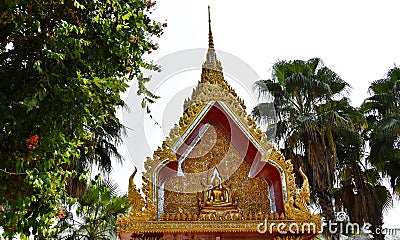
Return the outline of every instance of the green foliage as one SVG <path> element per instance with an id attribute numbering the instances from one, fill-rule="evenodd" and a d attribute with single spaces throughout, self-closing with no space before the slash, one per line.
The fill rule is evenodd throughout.
<path id="1" fill-rule="evenodd" d="M 371 83 L 369 90 L 371 94 L 363 103 L 361 107 L 362 111 L 367 115 L 369 126 L 367 130 L 367 139 L 369 140 L 370 152 L 369 161 L 385 176 L 390 177 L 391 186 L 398 195 L 400 195 L 400 146 L 399 142 L 400 132 L 400 67 L 395 67 L 389 70 L 385 78 L 377 80 Z"/>
<path id="2" fill-rule="evenodd" d="M 352 122 L 348 120 L 349 116 L 339 111 L 341 107 L 348 106 L 348 100 L 344 98 L 340 100 L 336 100 L 344 95 L 348 86 L 338 75 L 324 66 L 321 60 L 316 58 L 305 61 L 298 60 L 290 61 L 280 61 L 273 65 L 272 79 L 259 81 L 254 85 L 261 96 L 271 95 L 273 102 L 277 115 L 277 119 L 266 119 L 262 109 L 265 105 L 259 105 L 254 108 L 253 115 L 258 121 L 276 124 L 276 142 L 283 142 L 285 151 L 289 158 L 299 159 L 298 164 L 302 165 L 310 179 L 312 188 L 325 192 L 320 194 L 329 196 L 333 186 L 333 167 L 337 157 L 336 147 L 333 141 L 332 132 L 335 125 L 350 129 L 353 127 Z"/>
<path id="3" fill-rule="evenodd" d="M 326 219 L 336 221 L 331 200 L 335 199 L 338 208 L 345 207 L 352 221 L 360 223 L 367 221 L 377 227 L 382 226 L 382 208 L 390 198 L 376 180 L 372 185 L 367 178 L 373 176 L 372 171 L 366 171 L 367 167 L 362 161 L 363 157 L 364 139 L 362 133 L 367 126 L 367 122 L 363 115 L 358 109 L 351 106 L 349 100 L 346 96 L 349 90 L 349 85 L 334 72 L 322 64 L 321 59 L 316 58 L 305 61 L 298 60 L 290 61 L 278 61 L 273 67 L 272 78 L 268 80 L 260 80 L 255 83 L 255 88 L 258 92 L 260 97 L 267 97 L 274 101 L 261 103 L 254 108 L 252 113 L 256 120 L 276 127 L 276 142 L 283 144 L 283 151 L 287 158 L 291 158 L 296 168 L 302 167 L 309 178 L 312 194 L 321 207 Z M 272 103 L 277 113 L 277 119 L 271 118 L 265 109 L 269 109 Z M 372 212 L 370 208 L 371 203 L 375 206 Z M 339 186 L 339 189 L 335 189 L 335 185 Z"/>
<path id="4" fill-rule="evenodd" d="M 280 61 L 273 65 L 272 79 L 259 81 L 254 85 L 260 96 L 270 96 L 273 102 L 260 104 L 253 109 L 253 116 L 260 122 L 276 125 L 276 142 L 283 142 L 285 151 L 289 158 L 297 159 L 301 157 L 300 163 L 307 172 L 313 188 L 325 191 L 329 195 L 333 185 L 333 173 L 328 169 L 333 169 L 337 158 L 336 145 L 333 138 L 333 132 L 339 129 L 345 129 L 352 132 L 355 127 L 351 119 L 356 111 L 350 107 L 348 99 L 344 97 L 350 86 L 331 70 L 323 65 L 321 59 L 316 58 L 305 61 L 298 60 L 290 61 Z M 268 115 L 263 114 L 264 110 L 269 104 L 273 104 L 277 115 L 277 119 L 268 119 Z"/>
<path id="5" fill-rule="evenodd" d="M 109 239 L 116 239 L 116 217 L 121 214 L 126 214 L 129 208 L 129 201 L 127 196 L 118 196 L 116 190 L 118 186 L 109 181 L 102 181 L 98 175 L 91 181 L 83 197 L 78 200 L 75 213 L 71 212 L 61 212 L 60 216 L 61 218 L 57 226 L 64 230 L 58 234 L 57 239 L 88 239 L 92 240 Z"/>
<path id="6" fill-rule="evenodd" d="M 19 234 L 23 237 L 33 234 L 37 237 L 53 235 L 56 230 L 48 227 L 56 221 L 56 213 L 62 201 L 70 201 L 66 188 L 66 182 L 71 179 L 79 179 L 79 175 L 93 162 L 98 163 L 106 171 L 110 169 L 110 156 L 117 153 L 115 146 L 123 128 L 115 115 L 118 107 L 125 106 L 119 94 L 127 89 L 127 82 L 135 77 L 140 76 L 142 67 L 155 70 L 159 68 L 144 60 L 143 55 L 157 47 L 152 38 L 161 35 L 163 26 L 150 18 L 149 14 L 155 3 L 143 0 L 109 0 L 105 1 L 45 0 L 41 1 L 19 0 L 7 0 L 0 2 L 0 206 L 0 221 L 5 231 L 4 236 L 9 237 Z M 143 77 L 137 79 L 142 87 L 138 94 L 144 94 L 146 101 L 151 101 L 156 97 L 143 88 Z"/>

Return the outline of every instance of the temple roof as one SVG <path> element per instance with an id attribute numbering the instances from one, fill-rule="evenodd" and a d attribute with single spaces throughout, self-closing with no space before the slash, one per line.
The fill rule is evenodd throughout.
<path id="1" fill-rule="evenodd" d="M 174 125 L 165 141 L 153 154 L 152 158 L 148 157 L 145 163 L 144 182 L 142 190 L 146 198 L 144 200 L 133 182 L 133 178 L 136 172 L 130 177 L 129 195 L 132 206 L 130 215 L 118 218 L 119 235 L 131 233 L 145 233 L 208 232 L 249 232 L 257 234 L 257 224 L 265 218 L 271 222 L 282 222 L 286 223 L 295 222 L 302 223 L 313 222 L 320 228 L 319 217 L 311 214 L 308 207 L 310 194 L 307 177 L 301 172 L 303 179 L 303 185 L 297 195 L 292 164 L 268 141 L 266 136 L 261 130 L 251 116 L 246 113 L 244 101 L 240 99 L 233 88 L 228 83 L 224 77 L 222 65 L 216 55 L 211 27 L 210 9 L 208 9 L 209 32 L 208 37 L 208 48 L 205 61 L 202 66 L 201 78 L 190 96 L 184 103 L 184 111 L 178 123 Z M 243 211 L 222 216 L 216 214 L 207 216 L 180 212 L 165 215 L 163 211 L 165 185 L 170 179 L 184 177 L 186 173 L 182 169 L 182 165 L 196 146 L 198 146 L 209 126 L 216 127 L 229 141 L 235 150 L 240 153 L 248 166 L 247 179 L 258 178 L 266 182 L 273 191 L 259 194 L 269 194 L 269 198 L 274 198 L 271 204 L 275 206 L 268 212 L 251 213 Z M 222 182 L 230 180 L 229 176 L 221 178 Z M 307 230 L 307 236 L 312 236 L 311 230 Z M 189 225 L 198 227 L 187 229 Z M 197 189 L 193 188 L 193 192 Z"/>

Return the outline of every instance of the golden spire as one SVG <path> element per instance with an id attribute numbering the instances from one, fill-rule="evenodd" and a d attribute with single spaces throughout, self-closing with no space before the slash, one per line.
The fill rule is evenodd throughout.
<path id="1" fill-rule="evenodd" d="M 209 29 L 209 48 L 215 49 L 214 48 L 213 39 L 211 27 L 211 21 L 210 10 L 210 6 L 208 6 L 208 13 Z"/>
<path id="2" fill-rule="evenodd" d="M 220 71 L 222 71 L 222 67 L 220 62 L 218 61 L 214 47 L 212 32 L 211 27 L 211 21 L 210 10 L 210 6 L 208 6 L 208 12 L 209 32 L 209 45 L 206 57 L 207 58 L 203 65 L 203 68 L 215 70 Z"/>

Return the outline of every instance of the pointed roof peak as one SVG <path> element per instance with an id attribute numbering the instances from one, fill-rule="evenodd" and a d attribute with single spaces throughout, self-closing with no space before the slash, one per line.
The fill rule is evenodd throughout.
<path id="1" fill-rule="evenodd" d="M 210 6 L 208 6 L 208 14 L 209 30 L 209 48 L 215 49 L 214 48 L 213 39 L 211 27 L 211 17 L 210 10 Z"/>
<path id="2" fill-rule="evenodd" d="M 214 47 L 213 38 L 211 27 L 211 21 L 210 6 L 208 6 L 208 14 L 209 32 L 208 36 L 209 40 L 209 44 L 207 53 L 206 57 L 206 61 L 203 64 L 203 68 L 215 70 L 220 71 L 222 71 L 222 67 L 220 61 L 218 61 Z"/>

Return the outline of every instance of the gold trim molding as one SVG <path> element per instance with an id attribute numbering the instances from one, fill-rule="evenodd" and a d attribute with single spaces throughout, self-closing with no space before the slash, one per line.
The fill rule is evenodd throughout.
<path id="1" fill-rule="evenodd" d="M 118 218 L 119 234 L 136 232 L 134 233 L 187 233 L 192 232 L 201 233 L 224 232 L 259 232 L 260 224 L 264 224 L 264 220 L 256 220 L 226 221 L 221 220 L 213 221 L 132 221 L 126 222 Z M 275 219 L 277 220 L 268 220 L 266 230 L 272 230 L 271 233 L 282 232 L 289 232 L 295 228 L 291 228 L 294 224 L 298 224 L 298 226 L 304 226 L 304 231 L 300 227 L 298 234 L 307 233 L 315 233 L 321 230 L 321 225 L 312 225 L 307 221 L 296 221 Z"/>

